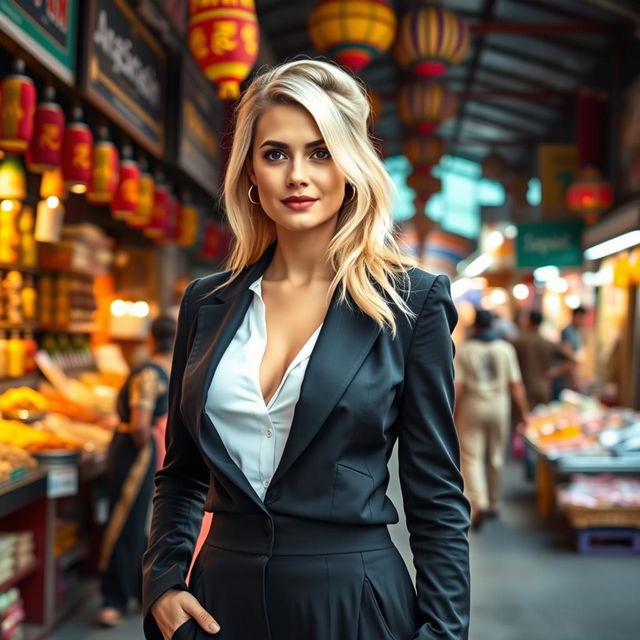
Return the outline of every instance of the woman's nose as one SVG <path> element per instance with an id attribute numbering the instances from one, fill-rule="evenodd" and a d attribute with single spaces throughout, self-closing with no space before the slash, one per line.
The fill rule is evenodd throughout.
<path id="1" fill-rule="evenodd" d="M 288 177 L 288 181 L 290 186 L 299 185 L 306 185 L 309 181 L 305 164 L 302 160 L 296 160 L 294 159 L 291 164 L 289 173 Z"/>

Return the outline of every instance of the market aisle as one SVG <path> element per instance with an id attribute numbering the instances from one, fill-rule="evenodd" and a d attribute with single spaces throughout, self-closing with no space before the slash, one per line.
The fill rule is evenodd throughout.
<path id="1" fill-rule="evenodd" d="M 637 605 L 638 581 L 640 558 L 606 556 L 602 557 L 579 556 L 571 548 L 563 531 L 557 523 L 547 526 L 539 520 L 534 508 L 533 486 L 522 479 L 519 465 L 510 464 L 506 474 L 507 491 L 503 519 L 489 522 L 481 532 L 472 536 L 472 629 L 470 640 L 626 640 L 637 637 L 640 626 L 640 611 Z M 91 625 L 99 602 L 94 598 L 52 636 L 52 640 L 141 640 L 141 618 L 133 616 L 118 630 L 100 630 Z M 393 535 L 406 560 L 410 561 L 407 538 L 398 528 Z M 397 505 L 398 486 L 392 482 L 390 492 Z"/>

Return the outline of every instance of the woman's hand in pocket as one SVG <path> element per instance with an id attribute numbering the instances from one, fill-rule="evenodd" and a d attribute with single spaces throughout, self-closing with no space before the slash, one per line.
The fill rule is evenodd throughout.
<path id="1" fill-rule="evenodd" d="M 216 620 L 206 611 L 192 594 L 184 590 L 170 589 L 157 599 L 151 608 L 151 612 L 165 640 L 170 640 L 178 628 L 192 618 L 209 634 L 219 633 L 220 627 Z"/>

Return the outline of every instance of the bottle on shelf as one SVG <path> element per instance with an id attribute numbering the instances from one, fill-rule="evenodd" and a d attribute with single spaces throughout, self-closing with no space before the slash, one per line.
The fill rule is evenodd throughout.
<path id="1" fill-rule="evenodd" d="M 11 270 L 6 275 L 3 282 L 3 288 L 5 293 L 6 311 L 6 317 L 9 323 L 14 324 L 22 324 L 24 321 L 22 306 L 22 302 L 21 291 L 23 287 L 23 274 L 16 270 Z"/>
<path id="2" fill-rule="evenodd" d="M 38 350 L 38 345 L 35 339 L 32 331 L 26 331 L 24 336 L 25 350 L 25 374 L 31 374 L 36 372 L 37 368 L 35 357 Z"/>
<path id="3" fill-rule="evenodd" d="M 12 330 L 10 338 L 8 342 L 8 377 L 13 378 L 23 377 L 25 374 L 25 344 L 17 330 Z"/>
<path id="4" fill-rule="evenodd" d="M 24 207 L 18 222 L 18 226 L 20 237 L 21 261 L 24 266 L 32 267 L 36 266 L 38 261 L 37 246 L 34 235 L 34 217 L 32 207 Z"/>
<path id="5" fill-rule="evenodd" d="M 31 322 L 36 320 L 37 315 L 36 311 L 37 299 L 37 292 L 35 288 L 33 276 L 27 274 L 24 279 L 24 285 L 21 291 L 22 305 L 22 313 L 25 321 Z"/>
<path id="6" fill-rule="evenodd" d="M 5 331 L 0 331 L 0 379 L 4 379 L 8 377 L 8 343 Z"/>

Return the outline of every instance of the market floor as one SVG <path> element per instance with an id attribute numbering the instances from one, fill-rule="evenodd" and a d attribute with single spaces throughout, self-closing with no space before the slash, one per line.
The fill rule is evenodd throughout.
<path id="1" fill-rule="evenodd" d="M 559 523 L 542 523 L 535 512 L 533 486 L 523 480 L 519 465 L 509 464 L 505 479 L 505 503 L 501 520 L 489 522 L 480 533 L 471 535 L 472 557 L 472 625 L 470 640 L 628 640 L 637 636 L 640 625 L 640 608 L 638 604 L 638 577 L 640 573 L 640 557 L 582 556 L 574 552 L 567 533 Z M 133 616 L 120 628 L 113 630 L 98 629 L 92 624 L 99 602 L 96 596 L 54 633 L 51 640 L 141 640 L 141 617 Z M 399 527 L 392 533 L 407 562 L 411 563 L 406 534 Z M 392 496 L 398 496 L 397 484 L 389 489 Z"/>

